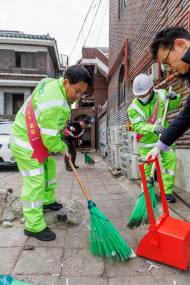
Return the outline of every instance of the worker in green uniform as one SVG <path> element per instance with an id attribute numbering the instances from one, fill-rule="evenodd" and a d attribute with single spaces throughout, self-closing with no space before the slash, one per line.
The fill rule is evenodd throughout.
<path id="1" fill-rule="evenodd" d="M 131 123 L 133 129 L 137 134 L 137 139 L 139 143 L 140 156 L 145 159 L 147 155 L 150 151 L 155 145 L 158 140 L 159 135 L 163 133 L 168 124 L 167 118 L 164 123 L 164 127 L 161 125 L 166 99 L 170 99 L 169 104 L 169 112 L 179 107 L 181 103 L 181 99 L 179 95 L 172 91 L 169 93 L 164 89 L 153 89 L 153 85 L 151 80 L 149 76 L 145 74 L 140 74 L 134 79 L 133 86 L 133 93 L 136 98 L 132 102 L 128 109 L 128 116 Z M 175 182 L 176 158 L 175 146 L 173 144 L 168 150 L 161 153 L 162 175 L 165 191 L 167 201 L 171 203 L 175 203 L 177 201 L 173 195 L 173 189 Z M 150 175 L 152 165 L 150 164 L 145 166 L 145 172 L 147 179 Z"/>
<path id="2" fill-rule="evenodd" d="M 57 79 L 49 78 L 44 79 L 37 85 L 32 94 L 25 102 L 17 114 L 13 125 L 10 143 L 12 151 L 14 155 L 20 172 L 23 177 L 23 186 L 21 198 L 23 207 L 23 212 L 25 220 L 25 225 L 24 234 L 28 236 L 32 236 L 40 240 L 47 241 L 56 239 L 56 234 L 47 227 L 44 217 L 44 208 L 55 211 L 60 209 L 62 205 L 56 201 L 55 193 L 56 185 L 56 162 L 52 154 L 57 153 L 61 153 L 70 157 L 67 151 L 67 145 L 62 141 L 60 132 L 65 126 L 70 116 L 71 110 L 71 104 L 75 101 L 80 99 L 81 94 L 85 92 L 91 80 L 89 73 L 82 65 L 72 65 L 65 71 L 64 78 Z M 49 155 L 42 164 L 36 158 L 32 158 L 34 148 L 32 147 L 29 134 L 27 130 L 26 115 L 26 108 L 29 100 L 30 100 L 39 131 L 42 143 Z"/>

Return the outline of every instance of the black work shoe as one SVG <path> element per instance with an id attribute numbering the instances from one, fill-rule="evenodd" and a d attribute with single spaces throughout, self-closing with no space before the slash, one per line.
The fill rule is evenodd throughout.
<path id="1" fill-rule="evenodd" d="M 46 210 L 58 211 L 59 210 L 63 207 L 61 203 L 55 202 L 47 205 L 43 205 L 43 209 Z"/>
<path id="2" fill-rule="evenodd" d="M 39 232 L 32 232 L 25 229 L 24 230 L 24 234 L 27 236 L 35 237 L 37 239 L 43 241 L 51 241 L 56 239 L 56 234 L 51 230 L 47 227 L 45 229 Z"/>
<path id="3" fill-rule="evenodd" d="M 80 166 L 74 165 L 74 166 L 77 170 L 79 167 Z"/>
<path id="4" fill-rule="evenodd" d="M 166 194 L 166 199 L 168 203 L 176 203 L 176 200 L 173 194 Z"/>

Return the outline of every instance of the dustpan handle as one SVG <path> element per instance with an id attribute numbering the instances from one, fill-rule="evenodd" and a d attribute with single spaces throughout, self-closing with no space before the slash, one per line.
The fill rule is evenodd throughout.
<path id="1" fill-rule="evenodd" d="M 170 99 L 166 99 L 165 106 L 162 118 L 161 126 L 164 126 L 164 123 L 166 118 L 169 105 L 169 103 Z M 152 183 L 154 179 L 155 164 L 154 161 L 151 168 L 151 172 L 149 178 L 149 183 Z M 172 86 L 170 86 L 168 92 L 169 94 L 172 90 Z M 162 135 L 159 135 L 159 139 L 160 137 Z"/>
<path id="2" fill-rule="evenodd" d="M 155 158 L 155 163 L 157 175 L 157 179 L 159 184 L 160 192 L 161 199 L 162 203 L 163 210 L 166 215 L 169 215 L 169 211 L 168 206 L 166 199 L 164 188 L 161 172 L 160 166 L 159 163 L 158 157 Z"/>
<path id="3" fill-rule="evenodd" d="M 142 181 L 144 192 L 145 197 L 147 206 L 148 214 L 151 227 L 152 226 L 154 226 L 156 224 L 153 210 L 148 189 L 146 177 L 144 167 L 145 163 L 140 163 L 139 167 L 140 169 L 142 180 Z"/>
<path id="4" fill-rule="evenodd" d="M 85 187 L 80 178 L 71 160 L 72 159 L 68 159 L 68 161 L 73 171 L 73 173 L 80 186 L 81 189 L 84 195 L 87 200 L 87 201 L 91 200 L 90 196 L 86 189 L 85 188 Z"/>

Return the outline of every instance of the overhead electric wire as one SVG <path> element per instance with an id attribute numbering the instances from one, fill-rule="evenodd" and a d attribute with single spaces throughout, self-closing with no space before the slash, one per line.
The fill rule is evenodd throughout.
<path id="1" fill-rule="evenodd" d="M 98 35 L 97 40 L 95 46 L 97 47 L 98 42 L 100 38 L 100 36 L 102 29 L 103 24 L 105 20 L 105 16 L 108 8 L 109 0 L 107 0 L 107 3 L 105 7 L 105 10 L 104 10 L 102 19 L 100 23 L 101 23 L 100 26 L 99 30 L 98 31 Z"/>
<path id="2" fill-rule="evenodd" d="M 89 15 L 91 9 L 94 2 L 94 0 L 92 0 L 86 15 L 80 30 L 73 46 L 70 53 L 69 58 L 70 58 L 78 41 L 81 33 L 83 29 L 85 23 Z"/>
<path id="3" fill-rule="evenodd" d="M 84 42 L 83 46 L 85 46 L 85 44 L 89 36 L 93 25 L 98 12 L 100 5 L 102 1 L 103 0 L 100 0 L 98 4 L 98 7 L 97 8 L 94 16 L 89 30 L 86 38 Z"/>

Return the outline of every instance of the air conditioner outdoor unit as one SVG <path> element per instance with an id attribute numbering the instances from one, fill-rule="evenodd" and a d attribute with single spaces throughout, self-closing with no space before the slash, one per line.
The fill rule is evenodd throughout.
<path id="1" fill-rule="evenodd" d="M 153 82 L 158 80 L 159 78 L 159 72 L 160 72 L 159 68 L 160 68 L 158 63 L 153 63 L 150 68 L 148 74 L 149 72 L 150 77 Z"/>
<path id="2" fill-rule="evenodd" d="M 129 152 L 130 154 L 134 154 L 138 155 L 139 153 L 139 148 L 138 143 L 136 137 L 136 133 L 134 132 L 128 132 L 128 144 Z"/>
<path id="3" fill-rule="evenodd" d="M 140 179 L 140 173 L 138 161 L 139 156 L 131 154 L 126 154 L 127 170 L 126 169 L 127 175 L 130 179 Z"/>
<path id="4" fill-rule="evenodd" d="M 123 148 L 119 145 L 115 145 L 115 146 L 111 148 L 111 160 L 112 164 L 115 169 L 120 169 L 120 158 L 121 148 Z"/>
<path id="5" fill-rule="evenodd" d="M 121 145 L 122 143 L 122 127 L 120 126 L 112 126 L 110 130 L 110 137 L 112 145 L 112 146 L 115 145 Z"/>

